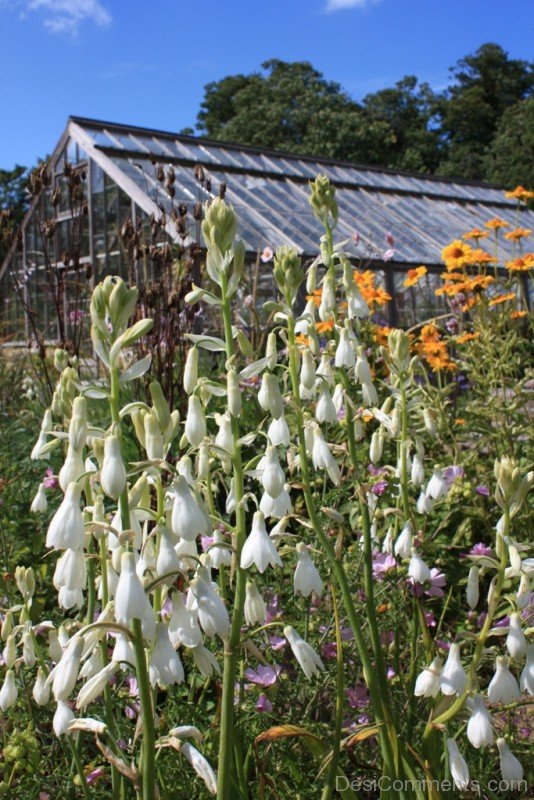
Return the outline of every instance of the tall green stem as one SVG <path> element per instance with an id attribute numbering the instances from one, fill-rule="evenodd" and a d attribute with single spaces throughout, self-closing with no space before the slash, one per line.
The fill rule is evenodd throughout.
<path id="1" fill-rule="evenodd" d="M 156 800 L 155 763 L 155 741 L 154 718 L 151 690 L 148 673 L 147 661 L 143 638 L 141 621 L 133 618 L 132 625 L 134 636 L 133 643 L 136 662 L 136 670 L 141 708 L 143 733 L 142 756 L 139 770 L 142 788 L 141 800 Z"/>

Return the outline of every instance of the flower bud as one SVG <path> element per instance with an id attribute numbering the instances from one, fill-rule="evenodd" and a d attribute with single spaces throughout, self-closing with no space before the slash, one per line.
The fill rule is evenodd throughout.
<path id="1" fill-rule="evenodd" d="M 523 657 L 526 652 L 526 641 L 525 636 L 522 630 L 520 617 L 518 613 L 515 612 L 510 615 L 509 632 L 506 639 L 506 646 L 509 653 L 513 658 L 518 659 Z"/>
<path id="2" fill-rule="evenodd" d="M 272 331 L 268 335 L 266 345 L 265 354 L 265 358 L 268 359 L 267 368 L 268 370 L 273 371 L 276 366 L 278 358 L 278 349 L 277 345 L 276 332 Z"/>
<path id="3" fill-rule="evenodd" d="M 470 609 L 474 609 L 478 603 L 479 597 L 479 568 L 474 564 L 470 569 L 468 577 L 466 593 L 467 602 Z"/>
<path id="4" fill-rule="evenodd" d="M 56 701 L 65 700 L 71 695 L 77 681 L 81 658 L 83 653 L 84 645 L 84 639 L 80 636 L 75 636 L 69 643 L 65 649 L 59 662 L 55 668 L 52 676 L 52 672 L 48 680 L 52 679 L 52 690 Z"/>
<path id="5" fill-rule="evenodd" d="M 252 580 L 247 580 L 246 585 L 246 594 L 244 608 L 244 615 L 245 621 L 248 626 L 252 626 L 256 624 L 264 625 L 266 616 L 266 606 L 264 601 L 260 594 L 256 585 Z"/>
<path id="6" fill-rule="evenodd" d="M 293 247 L 282 245 L 277 251 L 274 257 L 274 261 L 273 272 L 275 280 L 281 293 L 288 298 L 291 305 L 294 302 L 299 288 L 304 279 L 304 272 L 301 265 L 301 259 Z"/>
<path id="7" fill-rule="evenodd" d="M 160 430 L 163 434 L 165 434 L 172 422 L 170 409 L 163 393 L 162 387 L 158 381 L 152 381 L 149 386 L 150 394 L 153 406 L 153 411 L 159 424 Z"/>
<path id="8" fill-rule="evenodd" d="M 6 711 L 17 702 L 18 692 L 15 679 L 15 675 L 13 669 L 9 668 L 6 673 L 3 685 L 0 691 L 0 707 L 2 711 Z"/>
<path id="9" fill-rule="evenodd" d="M 201 402 L 198 396 L 194 395 L 190 395 L 188 403 L 188 408 L 184 431 L 185 436 L 188 442 L 194 447 L 198 447 L 201 443 L 206 435 L 206 423 Z"/>
<path id="10" fill-rule="evenodd" d="M 512 754 L 503 738 L 498 738 L 496 742 L 499 751 L 501 775 L 504 782 L 510 785 L 510 788 L 521 788 L 516 785 L 521 784 L 523 780 L 523 769 L 518 759 Z"/>
<path id="11" fill-rule="evenodd" d="M 228 406 L 231 415 L 237 419 L 240 415 L 242 406 L 241 393 L 239 385 L 239 378 L 237 372 L 234 368 L 230 368 L 227 375 L 227 384 Z"/>
<path id="12" fill-rule="evenodd" d="M 270 444 L 266 449 L 264 460 L 263 473 L 261 479 L 264 490 L 273 498 L 277 498 L 284 488 L 285 478 L 284 472 L 280 465 L 276 448 Z"/>
<path id="13" fill-rule="evenodd" d="M 189 349 L 187 354 L 183 377 L 183 381 L 184 389 L 188 395 L 192 394 L 197 384 L 198 378 L 198 364 L 199 354 L 197 346 Z"/>
<path id="14" fill-rule="evenodd" d="M 5 647 L 3 653 L 3 657 L 6 665 L 9 670 L 14 666 L 16 660 L 17 654 L 16 647 L 15 638 L 14 634 L 10 634 L 7 639 Z"/>
<path id="15" fill-rule="evenodd" d="M 36 679 L 32 691 L 32 695 L 37 705 L 44 706 L 48 704 L 50 697 L 50 687 L 47 681 L 47 677 L 42 667 L 39 667 L 37 673 Z"/>
<path id="16" fill-rule="evenodd" d="M 469 786 L 470 780 L 468 767 L 466 762 L 459 750 L 456 741 L 450 737 L 447 741 L 447 745 L 449 757 L 449 763 L 452 777 L 456 788 L 461 791 L 466 790 Z"/>
<path id="17" fill-rule="evenodd" d="M 100 482 L 104 493 L 116 501 L 126 487 L 126 470 L 122 456 L 120 441 L 116 435 L 108 435 L 105 440 L 104 459 L 100 474 Z"/>
<path id="18" fill-rule="evenodd" d="M 309 597 L 313 591 L 320 598 L 323 590 L 323 582 L 310 556 L 305 544 L 302 541 L 296 544 L 297 564 L 294 575 L 294 594 L 300 594 L 304 597 Z"/>
<path id="19" fill-rule="evenodd" d="M 154 413 L 148 413 L 143 417 L 144 429 L 145 447 L 148 459 L 152 461 L 157 460 L 162 460 L 164 457 L 164 445 L 160 425 Z"/>

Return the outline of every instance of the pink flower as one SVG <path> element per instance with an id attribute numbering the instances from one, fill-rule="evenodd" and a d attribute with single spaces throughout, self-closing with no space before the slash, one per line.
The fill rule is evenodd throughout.
<path id="1" fill-rule="evenodd" d="M 474 545 L 469 552 L 470 555 L 482 556 L 491 557 L 493 553 L 492 548 L 488 546 L 483 543 L 479 542 Z"/>
<path id="2" fill-rule="evenodd" d="M 258 699 L 256 706 L 256 710 L 261 713 L 268 713 L 272 711 L 273 707 L 271 702 L 265 694 L 261 694 Z"/>
<path id="3" fill-rule="evenodd" d="M 321 649 L 321 653 L 324 658 L 330 660 L 336 659 L 337 655 L 337 646 L 336 642 L 326 642 Z"/>
<path id="4" fill-rule="evenodd" d="M 373 485 L 371 490 L 373 494 L 377 496 L 381 496 L 386 490 L 388 486 L 388 482 L 383 478 L 382 478 Z"/>
<path id="5" fill-rule="evenodd" d="M 358 245 L 360 241 L 360 234 L 356 231 L 354 231 L 352 235 L 352 238 L 356 245 Z"/>
<path id="6" fill-rule="evenodd" d="M 348 705 L 352 708 L 364 708 L 368 706 L 370 701 L 366 686 L 363 684 L 356 684 L 353 688 L 349 687 L 345 690 L 346 698 L 347 696 Z"/>
<path id="7" fill-rule="evenodd" d="M 58 477 L 54 475 L 52 468 L 47 468 L 42 483 L 45 488 L 54 489 L 58 488 L 59 484 Z"/>
<path id="8" fill-rule="evenodd" d="M 264 263 L 266 263 L 272 260 L 274 255 L 272 248 L 269 246 L 265 246 L 261 254 L 260 255 L 260 260 Z"/>
<path id="9" fill-rule="evenodd" d="M 75 324 L 81 321 L 85 317 L 85 313 L 82 309 L 78 309 L 69 312 L 69 320 L 71 324 Z"/>
<path id="10" fill-rule="evenodd" d="M 395 254 L 395 250 L 392 248 L 390 248 L 383 253 L 382 260 L 385 262 L 389 261 L 393 258 Z"/>
<path id="11" fill-rule="evenodd" d="M 282 668 L 278 665 L 259 665 L 255 672 L 251 667 L 245 670 L 245 676 L 250 682 L 263 687 L 268 687 L 274 685 L 278 678 Z"/>
<path id="12" fill-rule="evenodd" d="M 86 781 L 88 785 L 90 785 L 97 781 L 101 777 L 105 774 L 105 769 L 101 766 L 96 768 L 90 772 L 86 776 Z"/>
<path id="13" fill-rule="evenodd" d="M 380 581 L 390 571 L 396 568 L 397 564 L 395 559 L 391 554 L 380 552 L 375 552 L 373 555 L 373 577 Z"/>

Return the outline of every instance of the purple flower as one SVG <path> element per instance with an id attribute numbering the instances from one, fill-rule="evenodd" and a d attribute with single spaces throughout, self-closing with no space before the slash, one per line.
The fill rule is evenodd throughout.
<path id="1" fill-rule="evenodd" d="M 425 589 L 425 594 L 430 597 L 438 597 L 440 598 L 444 596 L 444 588 L 447 584 L 445 575 L 436 568 L 430 569 L 431 579 L 430 588 Z"/>
<path id="2" fill-rule="evenodd" d="M 373 577 L 380 581 L 390 571 L 396 568 L 397 564 L 395 559 L 391 554 L 380 552 L 373 552 Z"/>
<path id="3" fill-rule="evenodd" d="M 436 627 L 437 623 L 436 619 L 433 613 L 431 612 L 426 612 L 425 610 L 424 615 L 425 621 L 428 628 L 435 627 Z"/>
<path id="4" fill-rule="evenodd" d="M 201 538 L 201 545 L 204 552 L 206 552 L 211 545 L 212 545 L 214 541 L 214 537 L 210 536 L 202 535 Z"/>
<path id="5" fill-rule="evenodd" d="M 78 310 L 73 310 L 69 312 L 69 320 L 72 325 L 76 324 L 76 323 L 82 321 L 85 316 L 85 311 L 81 309 L 76 309 Z"/>
<path id="6" fill-rule="evenodd" d="M 493 554 L 492 547 L 488 546 L 483 543 L 479 542 L 473 546 L 469 552 L 470 555 L 482 556 L 491 557 Z"/>
<path id="7" fill-rule="evenodd" d="M 141 704 L 136 702 L 137 703 L 131 703 L 126 705 L 124 714 L 130 719 L 135 720 L 138 716 L 141 710 Z"/>
<path id="8" fill-rule="evenodd" d="M 137 679 L 134 677 L 128 677 L 127 681 L 129 688 L 129 695 L 132 697 L 139 697 L 139 689 Z"/>
<path id="9" fill-rule="evenodd" d="M 54 475 L 52 468 L 47 468 L 42 483 L 45 488 L 54 489 L 58 488 L 59 484 L 58 477 Z"/>
<path id="10" fill-rule="evenodd" d="M 346 688 L 345 693 L 347 698 L 348 704 L 351 708 L 364 708 L 369 705 L 370 699 L 366 686 L 363 684 L 356 684 L 353 688 L 349 687 Z"/>
<path id="11" fill-rule="evenodd" d="M 286 646 L 287 642 L 285 638 L 275 635 L 268 637 L 270 645 L 273 650 L 281 650 Z"/>
<path id="12" fill-rule="evenodd" d="M 476 487 L 475 490 L 476 493 L 481 496 L 487 497 L 490 495 L 490 491 L 488 487 L 485 485 L 481 484 Z"/>
<path id="13" fill-rule="evenodd" d="M 256 710 L 261 713 L 270 713 L 273 708 L 272 704 L 268 697 L 264 694 L 261 694 L 258 699 L 256 706 Z"/>
<path id="14" fill-rule="evenodd" d="M 367 467 L 368 471 L 373 477 L 377 477 L 383 474 L 387 471 L 386 468 L 382 467 L 377 467 L 371 463 L 369 463 Z"/>
<path id="15" fill-rule="evenodd" d="M 392 667 L 388 667 L 386 676 L 388 680 L 391 680 L 394 676 L 395 678 L 396 673 Z"/>
<path id="16" fill-rule="evenodd" d="M 250 682 L 263 687 L 268 687 L 274 685 L 279 676 L 282 668 L 278 665 L 259 665 L 256 671 L 251 668 L 246 669 L 244 675 Z"/>
<path id="17" fill-rule="evenodd" d="M 337 655 L 337 642 L 328 642 L 323 645 L 321 652 L 323 657 L 330 660 L 336 659 Z"/>
<path id="18" fill-rule="evenodd" d="M 465 473 L 463 467 L 454 465 L 447 467 L 443 470 L 443 476 L 446 482 L 449 487 L 457 480 L 464 477 Z"/>
<path id="19" fill-rule="evenodd" d="M 267 600 L 266 609 L 266 615 L 265 622 L 269 623 L 275 620 L 281 613 L 281 609 L 279 605 L 279 599 L 278 594 L 271 594 Z"/>
<path id="20" fill-rule="evenodd" d="M 392 248 L 385 250 L 382 256 L 382 260 L 385 262 L 389 261 L 393 258 L 395 254 L 395 250 Z"/>
<path id="21" fill-rule="evenodd" d="M 459 327 L 458 320 L 454 317 L 450 317 L 445 324 L 448 331 L 451 335 L 455 335 L 458 331 Z"/>
<path id="22" fill-rule="evenodd" d="M 105 768 L 101 766 L 96 768 L 90 772 L 86 776 L 86 781 L 88 785 L 92 785 L 96 781 L 105 774 Z"/>
<path id="23" fill-rule="evenodd" d="M 374 484 L 371 490 L 374 495 L 379 496 L 383 495 L 386 490 L 388 486 L 388 482 L 383 478 Z"/>

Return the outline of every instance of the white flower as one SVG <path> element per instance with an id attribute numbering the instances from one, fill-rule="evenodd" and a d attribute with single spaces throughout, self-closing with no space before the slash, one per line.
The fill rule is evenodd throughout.
<path id="1" fill-rule="evenodd" d="M 121 556 L 121 570 L 115 596 L 115 615 L 118 623 L 129 624 L 134 619 L 138 619 L 150 626 L 149 619 L 153 619 L 152 608 L 137 573 L 134 552 L 123 552 Z"/>
<path id="2" fill-rule="evenodd" d="M 309 554 L 305 544 L 300 541 L 296 546 L 297 560 L 297 564 L 294 575 L 294 594 L 300 594 L 305 597 L 309 597 L 313 590 L 320 598 L 323 590 L 323 582 Z"/>
<path id="3" fill-rule="evenodd" d="M 471 744 L 478 749 L 482 747 L 492 745 L 494 740 L 491 718 L 484 705 L 484 698 L 480 695 L 475 695 L 471 701 L 472 712 L 467 725 L 467 736 Z"/>
<path id="4" fill-rule="evenodd" d="M 313 355 L 309 348 L 305 348 L 302 353 L 302 361 L 300 373 L 300 382 L 303 387 L 309 390 L 313 390 L 315 386 L 316 376 L 315 365 Z"/>
<path id="5" fill-rule="evenodd" d="M 259 509 L 264 514 L 265 518 L 271 518 L 280 519 L 285 516 L 291 514 L 293 510 L 291 499 L 288 490 L 288 485 L 286 484 L 281 492 L 276 499 L 273 498 L 265 491 L 260 501 Z"/>
<path id="6" fill-rule="evenodd" d="M 369 452 L 369 457 L 372 463 L 373 464 L 377 464 L 380 460 L 382 456 L 384 440 L 382 429 L 377 429 L 379 430 L 374 431 L 371 437 L 370 447 Z"/>
<path id="7" fill-rule="evenodd" d="M 50 458 L 50 454 L 49 452 L 42 454 L 42 450 L 47 444 L 47 433 L 52 430 L 53 424 L 52 409 L 47 409 L 44 414 L 40 433 L 36 443 L 33 448 L 30 456 L 31 460 L 36 460 L 40 459 L 45 460 Z"/>
<path id="8" fill-rule="evenodd" d="M 156 626 L 155 642 L 149 658 L 149 673 L 150 681 L 152 686 L 158 685 L 162 688 L 177 683 L 183 682 L 184 678 L 184 672 L 182 664 L 179 657 L 171 643 L 167 626 L 164 622 L 160 621 Z"/>
<path id="9" fill-rule="evenodd" d="M 493 704 L 500 702 L 506 704 L 511 703 L 520 696 L 520 691 L 516 679 L 507 667 L 506 660 L 502 657 L 496 657 L 496 671 L 488 687 L 488 696 L 489 702 Z"/>
<path id="10" fill-rule="evenodd" d="M 116 637 L 112 655 L 112 660 L 120 664 L 129 664 L 133 666 L 135 665 L 135 653 L 131 641 L 126 635 L 119 633 Z"/>
<path id="11" fill-rule="evenodd" d="M 175 648 L 182 645 L 188 648 L 192 648 L 198 646 L 201 641 L 201 631 L 193 616 L 186 607 L 180 592 L 174 592 L 172 602 L 172 611 L 169 623 L 169 636 L 172 646 Z"/>
<path id="12" fill-rule="evenodd" d="M 523 781 L 523 769 L 518 759 L 512 754 L 503 738 L 498 738 L 496 742 L 499 751 L 500 761 L 500 768 L 503 781 L 513 785 Z"/>
<path id="13" fill-rule="evenodd" d="M 30 509 L 32 513 L 42 513 L 46 512 L 48 503 L 47 502 L 46 494 L 44 484 L 40 483 L 37 492 L 33 499 Z"/>
<path id="14" fill-rule="evenodd" d="M 341 475 L 339 467 L 328 445 L 324 439 L 321 430 L 317 427 L 313 427 L 313 437 L 312 460 L 313 465 L 316 470 L 326 470 L 330 479 L 335 486 L 339 485 L 341 479 Z"/>
<path id="15" fill-rule="evenodd" d="M 336 349 L 334 363 L 337 368 L 343 367 L 350 368 L 355 366 L 356 358 L 354 350 L 348 336 L 348 332 L 344 327 L 340 332 L 338 345 Z"/>
<path id="16" fill-rule="evenodd" d="M 80 663 L 84 647 L 84 639 L 80 636 L 75 636 L 71 640 L 63 652 L 61 659 L 49 676 L 48 681 L 52 678 L 52 688 L 54 697 L 57 702 L 67 699 L 71 694 L 78 678 Z"/>
<path id="17" fill-rule="evenodd" d="M 277 419 L 273 419 L 270 424 L 267 433 L 268 439 L 273 446 L 277 446 L 281 445 L 288 447 L 290 443 L 290 432 L 284 415 L 283 414 Z"/>
<path id="18" fill-rule="evenodd" d="M 334 386 L 335 382 L 334 373 L 332 368 L 330 356 L 326 352 L 322 352 L 321 358 L 319 366 L 316 372 L 316 376 L 319 378 L 323 378 L 328 384 L 330 386 Z"/>
<path id="19" fill-rule="evenodd" d="M 118 437 L 109 434 L 104 441 L 104 455 L 103 462 L 100 474 L 100 482 L 104 493 L 116 501 L 126 487 L 126 470 L 122 456 L 121 447 Z"/>
<path id="20" fill-rule="evenodd" d="M 433 474 L 426 488 L 426 494 L 430 497 L 435 500 L 439 499 L 447 495 L 448 491 L 448 486 L 446 481 L 443 476 L 442 470 L 436 465 L 433 470 Z"/>
<path id="21" fill-rule="evenodd" d="M 18 696 L 18 692 L 15 679 L 15 675 L 13 669 L 8 669 L 5 676 L 4 682 L 0 691 L 0 707 L 4 712 L 16 703 Z"/>
<path id="22" fill-rule="evenodd" d="M 456 741 L 450 737 L 447 742 L 450 770 L 456 788 L 461 791 L 468 788 L 470 781 L 468 766 L 465 760 L 459 750 Z"/>
<path id="23" fill-rule="evenodd" d="M 48 652 L 50 657 L 53 662 L 58 663 L 62 657 L 63 651 L 63 647 L 59 640 L 58 633 L 55 629 L 51 629 L 48 634 L 49 639 Z"/>
<path id="24" fill-rule="evenodd" d="M 33 636 L 31 630 L 26 630 L 23 635 L 22 639 L 23 645 L 23 661 L 25 666 L 32 667 L 36 662 L 36 656 Z"/>
<path id="25" fill-rule="evenodd" d="M 343 385 L 339 382 L 335 387 L 332 397 L 332 401 L 337 414 L 344 409 L 345 401 L 345 395 Z"/>
<path id="26" fill-rule="evenodd" d="M 181 538 L 191 541 L 195 539 L 198 534 L 203 534 L 207 533 L 209 529 L 209 525 L 204 514 L 195 499 L 184 476 L 179 475 L 174 481 L 170 490 L 174 497 L 171 519 L 171 524 L 173 532 Z"/>
<path id="27" fill-rule="evenodd" d="M 440 688 L 440 675 L 443 663 L 441 657 L 436 657 L 429 666 L 422 671 L 417 678 L 414 691 L 415 696 L 430 697 L 436 697 Z"/>
<path id="28" fill-rule="evenodd" d="M 356 361 L 355 372 L 356 376 L 362 387 L 362 399 L 365 406 L 370 407 L 378 405 L 378 396 L 372 381 L 372 377 L 368 362 L 361 347 L 358 349 L 358 357 Z"/>
<path id="29" fill-rule="evenodd" d="M 218 530 L 214 530 L 213 535 L 213 543 L 209 550 L 209 554 L 211 559 L 212 565 L 215 569 L 219 569 L 222 566 L 231 566 L 232 560 L 232 554 L 230 549 L 225 544 L 222 533 Z"/>
<path id="30" fill-rule="evenodd" d="M 159 545 L 156 563 L 156 571 L 158 576 L 169 575 L 165 582 L 170 586 L 176 579 L 177 575 L 180 571 L 180 560 L 174 548 L 174 543 L 171 531 L 165 525 L 160 525 L 157 529 L 159 536 Z"/>
<path id="31" fill-rule="evenodd" d="M 108 684 L 112 676 L 116 673 L 119 668 L 119 662 L 111 661 L 87 681 L 79 692 L 76 702 L 76 708 L 85 708 L 98 697 L 102 694 L 105 688 Z"/>
<path id="32" fill-rule="evenodd" d="M 15 639 L 15 635 L 11 633 L 8 637 L 3 653 L 4 662 L 8 669 L 12 668 L 15 664 L 17 656 L 17 653 Z"/>
<path id="33" fill-rule="evenodd" d="M 198 359 L 199 357 L 198 348 L 192 347 L 188 351 L 184 368 L 183 381 L 184 389 L 188 395 L 191 395 L 196 386 L 198 378 Z"/>
<path id="34" fill-rule="evenodd" d="M 337 421 L 337 412 L 329 391 L 329 387 L 327 381 L 322 381 L 320 387 L 320 394 L 316 405 L 315 416 L 319 423 L 333 423 Z"/>
<path id="35" fill-rule="evenodd" d="M 82 451 L 77 451 L 70 444 L 67 449 L 67 454 L 63 465 L 58 475 L 58 479 L 61 489 L 65 492 L 69 484 L 77 481 L 80 476 L 84 473 L 85 469 Z"/>
<path id="36" fill-rule="evenodd" d="M 80 509 L 81 487 L 75 483 L 71 483 L 68 487 L 63 500 L 53 517 L 48 528 L 45 547 L 57 550 L 67 549 L 80 550 L 84 543 L 84 520 Z"/>
<path id="37" fill-rule="evenodd" d="M 431 573 L 429 568 L 413 547 L 411 549 L 411 556 L 408 568 L 408 576 L 416 583 L 422 584 L 431 581 Z"/>
<path id="38" fill-rule="evenodd" d="M 85 588 L 87 579 L 87 571 L 85 557 L 83 550 L 75 550 L 67 549 L 58 560 L 54 573 L 53 580 L 54 587 L 59 591 L 58 598 L 60 607 L 67 609 L 75 607 L 81 607 L 83 604 L 83 589 Z"/>
<path id="39" fill-rule="evenodd" d="M 285 626 L 284 630 L 284 634 L 290 645 L 294 655 L 301 667 L 306 677 L 310 678 L 320 670 L 324 669 L 323 663 L 320 657 L 308 643 L 298 635 L 296 631 L 290 626 Z"/>
<path id="40" fill-rule="evenodd" d="M 413 457 L 411 469 L 411 479 L 414 485 L 418 487 L 422 486 L 424 479 L 424 449 L 421 441 L 417 439 L 417 447 L 416 452 Z"/>
<path id="41" fill-rule="evenodd" d="M 47 682 L 47 677 L 42 667 L 38 667 L 37 676 L 32 691 L 32 695 L 38 706 L 45 706 L 49 702 L 51 690 L 49 685 Z"/>
<path id="42" fill-rule="evenodd" d="M 369 316 L 369 307 L 356 285 L 354 284 L 349 287 L 346 291 L 346 296 L 348 303 L 347 315 L 350 319 L 357 318 L 361 319 Z"/>
<path id="43" fill-rule="evenodd" d="M 522 630 L 520 617 L 518 613 L 515 612 L 510 615 L 509 631 L 506 640 L 506 646 L 510 655 L 516 659 L 522 658 L 526 652 L 526 641 L 525 636 Z"/>
<path id="44" fill-rule="evenodd" d="M 180 752 L 189 762 L 197 774 L 204 782 L 209 792 L 213 795 L 217 795 L 217 779 L 215 773 L 209 763 L 200 752 L 189 743 L 185 742 L 181 745 Z"/>
<path id="45" fill-rule="evenodd" d="M 198 604 L 198 616 L 199 622 L 206 635 L 210 637 L 216 634 L 222 639 L 227 639 L 230 628 L 230 622 L 226 606 L 215 590 L 206 567 L 199 567 L 195 578 L 190 581 L 190 589 Z"/>
<path id="46" fill-rule="evenodd" d="M 69 725 L 75 718 L 74 713 L 65 701 L 61 700 L 58 703 L 53 719 L 53 728 L 56 735 L 58 737 L 68 732 Z"/>
<path id="47" fill-rule="evenodd" d="M 249 626 L 256 624 L 264 625 L 266 614 L 266 606 L 264 601 L 260 594 L 256 585 L 252 580 L 247 580 L 246 585 L 246 594 L 244 608 L 244 615 L 246 623 Z"/>
<path id="48" fill-rule="evenodd" d="M 412 524 L 408 519 L 403 527 L 394 544 L 394 554 L 401 558 L 407 558 L 411 555 L 413 537 L 412 536 Z"/>
<path id="49" fill-rule="evenodd" d="M 146 413 L 143 420 L 145 437 L 145 449 L 147 454 L 147 458 L 152 461 L 163 459 L 165 450 L 159 422 L 154 413 Z"/>
<path id="50" fill-rule="evenodd" d="M 516 601 L 517 607 L 521 610 L 525 608 L 529 604 L 531 595 L 531 582 L 529 576 L 522 572 L 519 585 L 516 596 Z"/>
<path id="51" fill-rule="evenodd" d="M 256 511 L 254 515 L 250 534 L 247 538 L 241 552 L 240 565 L 242 569 L 247 569 L 254 563 L 259 572 L 263 573 L 268 565 L 275 566 L 282 566 L 282 562 L 278 554 L 274 543 L 270 538 L 266 530 L 264 514 L 260 511 Z"/>
<path id="52" fill-rule="evenodd" d="M 187 441 L 194 447 L 198 447 L 202 442 L 206 434 L 206 423 L 201 401 L 197 395 L 190 395 L 188 402 L 188 408 L 184 431 Z"/>
<path id="53" fill-rule="evenodd" d="M 264 490 L 273 498 L 277 498 L 283 490 L 285 479 L 284 472 L 280 465 L 276 447 L 269 445 L 266 449 L 265 455 L 263 461 L 263 471 L 261 480 Z"/>
<path id="54" fill-rule="evenodd" d="M 240 416 L 242 406 L 241 393 L 239 382 L 239 378 L 237 372 L 234 368 L 229 368 L 227 375 L 227 386 L 228 408 L 231 415 L 236 418 Z"/>
<path id="55" fill-rule="evenodd" d="M 235 452 L 234 440 L 233 437 L 231 417 L 229 413 L 225 413 L 218 418 L 219 430 L 215 439 L 215 445 L 223 450 L 227 454 L 233 456 Z"/>
<path id="56" fill-rule="evenodd" d="M 268 411 L 274 419 L 280 418 L 284 412 L 283 405 L 283 400 L 280 391 L 278 381 L 275 375 L 271 373 L 264 373 L 262 377 L 262 382 L 258 394 L 258 401 L 263 410 Z"/>
<path id="57" fill-rule="evenodd" d="M 534 645 L 528 645 L 526 663 L 520 677 L 520 690 L 528 692 L 532 696 L 534 696 Z"/>
<path id="58" fill-rule="evenodd" d="M 183 725 L 172 728 L 167 735 L 183 740 L 189 738 L 193 738 L 196 742 L 201 743 L 203 739 L 203 737 L 201 733 L 197 727 L 192 725 Z"/>
<path id="59" fill-rule="evenodd" d="M 443 668 L 440 678 L 440 687 L 443 694 L 447 695 L 462 694 L 465 688 L 467 677 L 460 660 L 460 649 L 458 644 L 452 643 L 450 647 L 447 660 Z"/>
<path id="60" fill-rule="evenodd" d="M 429 514 L 432 509 L 432 500 L 429 495 L 428 496 L 424 490 L 422 490 L 418 498 L 416 505 L 418 513 L 422 515 Z"/>
<path id="61" fill-rule="evenodd" d="M 107 731 L 107 725 L 102 721 L 87 717 L 85 718 L 78 718 L 71 721 L 68 726 L 66 732 L 83 731 L 95 734 L 102 735 Z"/>
<path id="62" fill-rule="evenodd" d="M 220 675 L 221 671 L 217 660 L 211 651 L 207 649 L 204 645 L 200 644 L 199 645 L 191 649 L 195 663 L 195 664 L 205 678 L 210 677 L 214 671 Z"/>
<path id="63" fill-rule="evenodd" d="M 179 557 L 180 565 L 180 569 L 185 572 L 190 569 L 196 569 L 196 560 L 198 557 L 198 549 L 196 540 L 190 541 L 183 539 L 179 539 L 177 544 L 175 546 L 175 551 Z"/>
<path id="64" fill-rule="evenodd" d="M 478 603 L 479 597 L 479 568 L 474 564 L 470 569 L 467 582 L 466 597 L 470 609 L 474 609 Z"/>

